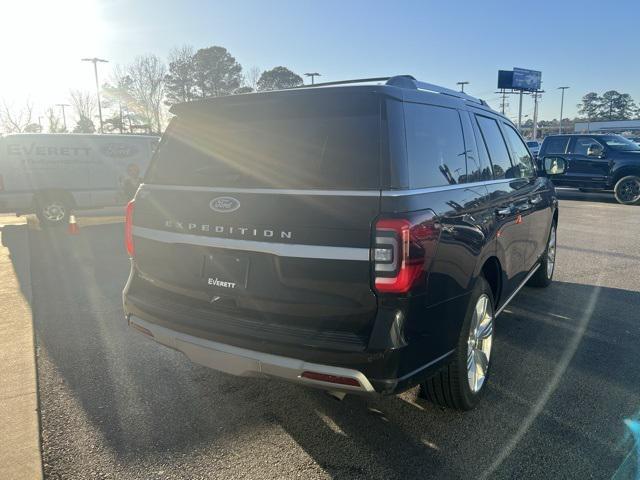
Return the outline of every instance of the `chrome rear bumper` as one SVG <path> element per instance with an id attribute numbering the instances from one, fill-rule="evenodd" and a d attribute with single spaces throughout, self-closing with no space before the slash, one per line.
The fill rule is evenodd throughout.
<path id="1" fill-rule="evenodd" d="M 333 391 L 362 394 L 375 394 L 375 390 L 365 375 L 357 370 L 306 362 L 302 360 L 254 351 L 188 335 L 146 321 L 132 315 L 129 318 L 129 326 L 159 343 L 182 352 L 192 361 L 210 368 L 237 376 L 268 376 L 280 378 L 312 387 Z M 331 381 L 318 380 L 318 376 L 324 376 Z M 315 379 L 302 376 L 306 372 Z M 357 385 L 338 383 L 348 381 Z"/>

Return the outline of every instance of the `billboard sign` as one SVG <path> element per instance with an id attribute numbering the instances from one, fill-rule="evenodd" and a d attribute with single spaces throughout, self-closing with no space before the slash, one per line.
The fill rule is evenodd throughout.
<path id="1" fill-rule="evenodd" d="M 536 91 L 540 89 L 541 85 L 541 72 L 539 71 L 518 68 L 514 68 L 513 73 L 512 88 L 517 90 Z"/>
<path id="2" fill-rule="evenodd" d="M 499 70 L 498 73 L 498 89 L 513 89 L 513 71 Z"/>

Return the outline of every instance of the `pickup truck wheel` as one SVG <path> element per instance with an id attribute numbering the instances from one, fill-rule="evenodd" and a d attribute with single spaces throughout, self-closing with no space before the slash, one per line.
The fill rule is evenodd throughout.
<path id="1" fill-rule="evenodd" d="M 479 277 L 471 296 L 468 309 L 463 323 L 453 361 L 439 372 L 422 384 L 420 388 L 420 395 L 436 404 L 451 408 L 462 410 L 469 410 L 475 407 L 480 400 L 485 391 L 491 368 L 491 354 L 494 329 L 494 301 L 490 286 L 483 277 Z"/>
<path id="2" fill-rule="evenodd" d="M 640 204 L 640 177 L 635 175 L 631 175 L 622 178 L 615 184 L 614 192 L 616 200 L 621 204 L 630 205 Z"/>
<path id="3" fill-rule="evenodd" d="M 551 227 L 547 246 L 540 260 L 540 266 L 529 280 L 527 283 L 528 286 L 542 288 L 549 286 L 552 282 L 556 259 L 557 227 L 554 221 Z"/>
<path id="4" fill-rule="evenodd" d="M 71 208 L 68 202 L 60 198 L 52 197 L 44 197 L 36 200 L 36 214 L 42 226 L 65 226 L 68 222 Z"/>

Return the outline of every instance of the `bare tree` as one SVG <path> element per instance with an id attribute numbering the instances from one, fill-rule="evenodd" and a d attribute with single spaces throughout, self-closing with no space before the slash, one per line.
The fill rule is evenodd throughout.
<path id="1" fill-rule="evenodd" d="M 124 130 L 128 124 L 131 132 L 132 120 L 138 122 L 143 110 L 139 103 L 131 94 L 132 88 L 132 81 L 127 72 L 127 68 L 118 64 L 113 70 L 110 80 L 102 86 L 102 91 L 104 98 L 103 104 L 110 112 L 106 121 L 108 128 Z M 147 118 L 142 122 L 148 122 Z"/>
<path id="2" fill-rule="evenodd" d="M 78 119 L 86 119 L 90 120 L 94 117 L 97 106 L 97 102 L 95 96 L 90 93 L 91 92 L 75 89 L 77 90 L 70 90 L 69 97 L 72 106 Z"/>
<path id="3" fill-rule="evenodd" d="M 244 76 L 244 81 L 243 83 L 245 87 L 250 87 L 253 91 L 257 91 L 258 86 L 258 82 L 262 73 L 258 67 L 254 66 L 249 68 Z"/>
<path id="4" fill-rule="evenodd" d="M 162 130 L 163 122 L 163 103 L 165 88 L 166 67 L 158 56 L 151 54 L 147 54 L 136 58 L 133 63 L 126 68 L 126 75 L 128 78 L 126 85 L 129 96 L 135 101 L 137 108 L 141 110 L 142 115 L 147 118 L 153 131 L 159 132 Z"/>
<path id="5" fill-rule="evenodd" d="M 15 108 L 13 104 L 8 104 L 3 98 L 0 110 L 0 127 L 7 133 L 21 133 L 32 124 L 33 104 L 30 100 L 26 100 L 24 106 Z"/>
<path id="6" fill-rule="evenodd" d="M 45 113 L 46 118 L 48 123 L 48 129 L 49 133 L 62 133 L 66 132 L 62 121 L 60 117 L 55 113 L 53 108 L 48 108 Z"/>

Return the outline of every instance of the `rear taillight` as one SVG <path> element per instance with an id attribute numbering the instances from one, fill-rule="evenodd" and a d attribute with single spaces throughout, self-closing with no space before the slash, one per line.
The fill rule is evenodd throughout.
<path id="1" fill-rule="evenodd" d="M 375 286 L 376 291 L 380 293 L 409 293 L 412 289 L 425 285 L 427 272 L 435 252 L 440 232 L 438 225 L 435 221 L 433 212 L 427 211 L 400 218 L 382 218 L 377 221 L 375 227 L 375 242 L 372 254 L 372 259 L 374 264 Z"/>
<path id="2" fill-rule="evenodd" d="M 125 244 L 128 255 L 132 258 L 135 256 L 135 250 L 133 236 L 133 217 L 135 201 L 131 200 L 126 206 L 125 225 Z"/>

